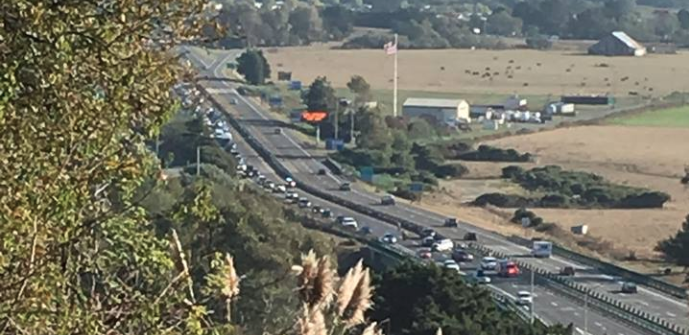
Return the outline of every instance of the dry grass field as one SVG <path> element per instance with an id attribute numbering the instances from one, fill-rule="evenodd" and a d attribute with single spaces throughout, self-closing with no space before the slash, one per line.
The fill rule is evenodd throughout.
<path id="1" fill-rule="evenodd" d="M 515 49 L 499 51 L 487 50 L 401 50 L 399 54 L 399 90 L 450 92 L 470 94 L 486 93 L 505 94 L 519 93 L 525 95 L 597 94 L 608 93 L 624 96 L 632 91 L 641 94 L 658 96 L 689 89 L 689 53 L 683 52 L 676 55 L 649 55 L 645 57 L 605 57 L 584 55 L 577 51 L 567 50 L 540 51 Z M 337 87 L 343 87 L 352 75 L 363 75 L 374 89 L 392 88 L 393 56 L 386 56 L 382 50 L 338 50 L 329 45 L 317 45 L 308 47 L 277 48 L 265 50 L 275 77 L 278 71 L 291 71 L 294 78 L 308 83 L 318 76 L 326 76 Z"/>
<path id="2" fill-rule="evenodd" d="M 537 165 L 559 165 L 569 169 L 597 173 L 614 182 L 667 192 L 673 198 L 663 209 L 635 210 L 593 210 L 535 209 L 538 214 L 568 230 L 572 225 L 589 224 L 591 235 L 611 243 L 612 248 L 625 252 L 634 251 L 640 258 L 654 255 L 652 250 L 658 241 L 672 234 L 679 229 L 684 218 L 689 212 L 689 190 L 679 183 L 685 164 L 689 163 L 689 143 L 684 139 L 689 138 L 689 128 L 606 126 L 608 125 L 560 129 L 528 135 L 510 137 L 488 142 L 487 144 L 537 154 Z M 445 192 L 428 199 L 427 204 L 456 211 L 461 209 L 460 203 L 452 199 L 466 198 L 463 193 L 471 189 L 462 184 L 466 181 L 444 183 Z M 470 163 L 470 170 L 474 176 L 484 178 L 499 175 L 501 167 L 509 164 L 479 163 Z M 514 231 L 515 229 L 494 214 L 498 212 L 507 214 L 513 211 L 493 211 L 484 214 L 483 222 L 499 230 Z M 465 208 L 466 214 L 480 219 L 479 210 Z M 524 168 L 529 168 L 536 164 L 527 164 Z"/>

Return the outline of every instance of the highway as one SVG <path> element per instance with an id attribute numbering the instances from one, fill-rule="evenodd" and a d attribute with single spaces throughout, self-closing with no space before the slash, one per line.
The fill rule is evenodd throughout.
<path id="1" fill-rule="evenodd" d="M 560 323 L 565 324 L 573 323 L 579 330 L 579 335 L 584 334 L 585 314 L 588 319 L 588 333 L 594 335 L 612 334 L 621 335 L 638 335 L 645 334 L 623 323 L 613 320 L 594 309 L 590 308 L 585 313 L 584 306 L 544 288 L 536 285 L 534 291 L 534 313 L 539 317 L 550 324 Z M 366 226 L 370 228 L 373 235 L 380 236 L 388 232 L 395 233 L 398 237 L 397 228 L 389 224 L 326 201 L 303 194 L 315 205 L 332 210 L 334 216 L 343 215 L 355 218 L 360 226 Z M 255 167 L 271 181 L 280 182 L 281 178 L 275 174 L 265 161 L 247 144 L 237 132 L 233 130 L 233 136 L 238 150 L 246 161 L 246 163 Z M 499 292 L 511 298 L 516 300 L 516 293 L 523 290 L 530 291 L 530 277 L 527 273 L 518 278 L 510 279 L 502 279 L 494 277 L 492 286 Z M 419 249 L 420 242 L 418 236 L 413 236 L 410 240 L 400 241 L 400 245 L 415 253 Z M 461 263 L 462 271 L 468 273 L 473 273 L 477 266 L 477 262 Z M 449 258 L 450 255 L 435 253 L 434 260 L 439 261 Z M 481 258 L 475 254 L 477 261 Z M 282 195 L 275 194 L 280 198 Z"/>
<path id="2" fill-rule="evenodd" d="M 296 142 L 290 130 L 285 129 L 284 134 L 275 134 L 276 121 L 271 119 L 269 112 L 262 110 L 252 102 L 237 94 L 228 82 L 215 80 L 203 83 L 225 109 L 236 114 L 250 131 L 262 144 L 279 157 L 281 162 L 301 180 L 308 180 L 313 186 L 339 193 L 338 195 L 351 201 L 367 205 L 396 216 L 410 219 L 421 225 L 432 227 L 442 234 L 455 239 L 461 239 L 465 232 L 470 231 L 477 233 L 480 242 L 491 249 L 504 252 L 516 257 L 528 255 L 529 249 L 507 241 L 501 236 L 485 231 L 463 222 L 459 228 L 451 229 L 442 227 L 442 223 L 445 218 L 434 213 L 403 204 L 388 207 L 378 206 L 380 196 L 368 193 L 356 187 L 350 192 L 337 191 L 341 181 L 333 175 L 321 176 L 315 173 L 324 166 Z M 550 271 L 558 271 L 560 267 L 568 265 L 577 267 L 583 275 L 578 275 L 575 279 L 586 283 L 595 289 L 608 293 L 625 302 L 639 305 L 643 310 L 679 320 L 686 314 L 684 305 L 679 305 L 676 300 L 650 290 L 644 289 L 636 296 L 613 293 L 619 289 L 620 284 L 615 279 L 568 260 L 553 258 L 545 260 L 526 258 L 519 258 Z M 559 297 L 559 301 L 550 301 L 551 307 L 542 311 L 536 310 L 547 320 L 566 323 L 573 321 L 578 325 L 583 324 L 583 320 L 577 321 L 577 317 L 583 313 L 570 301 Z M 367 224 L 377 233 L 396 229 L 385 223 L 351 213 L 350 215 Z M 212 69 L 214 77 L 224 77 L 220 72 L 223 65 L 237 53 L 216 60 L 211 64 L 203 63 L 203 68 Z M 603 330 L 603 333 L 634 334 L 626 325 L 619 325 L 619 331 Z M 613 327 L 616 323 L 600 315 L 602 327 Z M 513 293 L 523 287 L 517 282 L 508 284 Z M 542 298 L 553 294 L 547 291 L 539 292 L 535 293 Z M 230 100 L 238 100 L 236 105 L 231 105 Z M 343 207 L 338 210 L 347 211 Z M 329 207 L 338 208 L 331 204 Z M 589 329 L 593 329 L 590 322 Z"/>

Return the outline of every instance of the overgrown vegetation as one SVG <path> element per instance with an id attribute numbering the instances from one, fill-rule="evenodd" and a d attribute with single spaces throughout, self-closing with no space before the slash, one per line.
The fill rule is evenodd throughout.
<path id="1" fill-rule="evenodd" d="M 688 214 L 679 231 L 673 236 L 665 240 L 659 242 L 656 248 L 656 251 L 662 252 L 666 260 L 684 267 L 689 267 L 689 216 Z"/>
<path id="2" fill-rule="evenodd" d="M 497 193 L 485 194 L 475 199 L 474 204 L 481 206 L 490 204 L 500 207 L 536 207 L 559 208 L 661 208 L 670 198 L 669 194 L 638 188 L 613 184 L 594 174 L 582 172 L 566 171 L 557 166 L 540 167 L 525 171 L 517 166 L 510 166 L 503 169 L 503 178 L 510 179 L 524 188 L 535 193 L 545 193 L 545 195 L 536 197 L 529 197 Z"/>
<path id="3" fill-rule="evenodd" d="M 461 280 L 457 273 L 437 266 L 418 265 L 411 263 L 405 263 L 385 273 L 374 281 L 376 285 L 375 308 L 370 313 L 372 318 L 379 322 L 390 320 L 390 334 L 427 335 L 437 327 L 442 327 L 443 334 L 453 335 L 470 334 L 571 334 L 572 327 L 555 326 L 547 328 L 538 323 L 531 327 L 521 321 L 514 314 L 502 312 L 493 304 L 489 302 L 490 296 L 488 291 L 474 287 Z"/>
<path id="4" fill-rule="evenodd" d="M 533 158 L 531 154 L 527 153 L 521 154 L 513 149 L 503 149 L 486 145 L 480 145 L 477 150 L 460 154 L 459 159 L 471 161 L 481 161 L 504 162 L 527 162 L 532 161 Z"/>

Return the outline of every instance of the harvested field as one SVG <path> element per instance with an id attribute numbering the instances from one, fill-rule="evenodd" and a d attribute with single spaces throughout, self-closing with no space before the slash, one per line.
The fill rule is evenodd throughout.
<path id="1" fill-rule="evenodd" d="M 685 164 L 689 163 L 689 158 L 685 155 L 689 150 L 689 142 L 682 139 L 689 138 L 689 129 L 672 128 L 605 126 L 595 126 L 564 129 L 523 136 L 519 136 L 492 141 L 491 145 L 537 154 L 539 165 L 559 165 L 569 169 L 593 172 L 601 175 L 613 182 L 663 191 L 671 195 L 672 199 L 663 210 L 579 210 L 537 209 L 536 212 L 548 221 L 552 221 L 567 229 L 574 225 L 584 223 L 590 225 L 590 235 L 612 242 L 615 246 L 623 247 L 635 252 L 640 256 L 650 256 L 657 241 L 674 233 L 680 226 L 689 209 L 689 190 L 679 183 Z"/>
<path id="2" fill-rule="evenodd" d="M 661 55 L 653 54 L 643 57 L 604 57 L 583 55 L 574 51 L 496 50 L 401 50 L 399 56 L 399 90 L 413 90 L 463 93 L 468 94 L 487 93 L 536 95 L 585 94 L 613 93 L 622 97 L 632 92 L 644 95 L 665 95 L 675 91 L 689 91 L 689 69 L 685 68 L 689 60 L 689 53 L 683 52 L 676 55 Z M 344 87 L 351 75 L 363 75 L 375 90 L 392 87 L 392 59 L 381 50 L 342 50 L 332 49 L 332 44 L 307 47 L 273 48 L 266 52 L 275 76 L 278 71 L 291 71 L 294 78 L 308 83 L 318 76 L 326 76 L 337 87 Z"/>

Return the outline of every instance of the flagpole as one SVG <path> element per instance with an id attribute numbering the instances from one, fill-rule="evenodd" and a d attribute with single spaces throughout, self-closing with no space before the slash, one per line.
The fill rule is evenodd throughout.
<path id="1" fill-rule="evenodd" d="M 394 59 L 394 68 L 393 87 L 394 85 L 393 92 L 393 116 L 397 118 L 397 104 L 398 106 L 397 100 L 398 78 L 398 57 L 397 55 L 399 51 L 398 42 L 398 36 L 396 33 L 394 36 L 394 44 L 395 48 Z"/>

